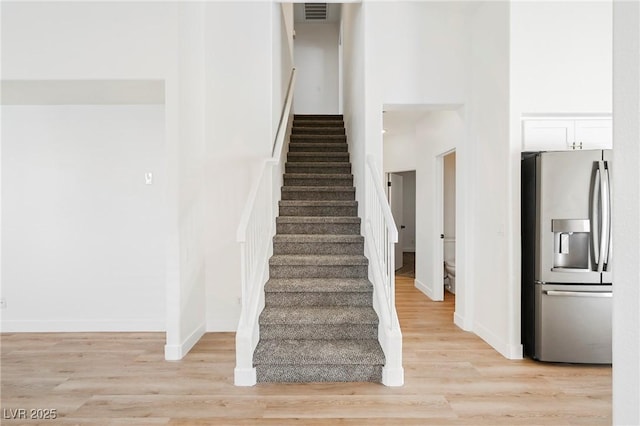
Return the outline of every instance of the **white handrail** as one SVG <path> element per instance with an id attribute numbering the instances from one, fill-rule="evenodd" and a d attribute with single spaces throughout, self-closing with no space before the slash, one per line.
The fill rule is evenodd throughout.
<path id="1" fill-rule="evenodd" d="M 382 177 L 373 158 L 368 155 L 365 170 L 365 242 L 370 262 L 370 267 L 372 282 L 374 286 L 374 306 L 380 317 L 379 340 L 385 354 L 386 361 L 383 370 L 383 384 L 390 386 L 402 386 L 404 379 L 402 363 L 402 336 L 395 306 L 395 245 L 398 240 L 398 233 L 393 216 L 382 186 Z"/>
<path id="2" fill-rule="evenodd" d="M 373 266 L 377 267 L 385 286 L 386 304 L 388 308 L 389 324 L 393 327 L 397 322 L 395 304 L 395 245 L 398 241 L 398 231 L 388 202 L 381 183 L 382 176 L 379 172 L 372 156 L 367 156 L 367 164 L 367 211 L 366 226 L 370 229 L 372 239 L 371 244 L 374 250 Z"/>
<path id="3" fill-rule="evenodd" d="M 240 244 L 241 270 L 241 307 L 240 318 L 236 335 L 236 355 L 235 384 L 245 386 L 256 384 L 256 375 L 252 360 L 252 356 L 259 339 L 258 317 L 264 300 L 261 296 L 268 274 L 268 260 L 270 253 L 272 239 L 275 233 L 275 220 L 280 193 L 281 179 L 286 137 L 290 128 L 290 119 L 296 75 L 296 68 L 292 69 L 277 131 L 274 140 L 271 156 L 263 161 L 258 179 L 253 183 L 236 232 L 237 240 Z"/>

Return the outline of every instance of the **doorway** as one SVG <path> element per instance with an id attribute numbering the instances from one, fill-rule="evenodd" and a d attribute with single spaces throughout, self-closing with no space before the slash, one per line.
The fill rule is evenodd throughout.
<path id="1" fill-rule="evenodd" d="M 387 173 L 387 195 L 390 206 L 398 232 L 398 242 L 395 246 L 395 265 L 396 275 L 415 278 L 416 204 L 416 170 L 410 171 Z"/>
<path id="2" fill-rule="evenodd" d="M 445 298 L 448 293 L 455 294 L 456 280 L 456 270 L 455 266 L 456 254 L 456 154 L 455 150 L 443 156 L 442 160 L 443 164 L 442 175 L 443 188 L 442 207 L 442 222 L 443 263 L 444 271 L 443 284 L 446 291 Z"/>

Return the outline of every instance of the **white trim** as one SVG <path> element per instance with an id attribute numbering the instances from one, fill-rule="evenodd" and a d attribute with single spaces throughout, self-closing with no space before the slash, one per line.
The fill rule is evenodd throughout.
<path id="1" fill-rule="evenodd" d="M 205 333 L 205 324 L 203 323 L 195 329 L 180 345 L 165 345 L 165 360 L 181 360 L 193 347 L 200 339 Z"/>
<path id="2" fill-rule="evenodd" d="M 417 279 L 414 279 L 414 284 L 417 289 L 423 293 L 432 300 L 433 300 L 433 292 L 431 288 L 421 282 Z"/>
<path id="3" fill-rule="evenodd" d="M 166 331 L 165 320 L 141 320 L 137 319 L 127 320 L 113 320 L 105 319 L 103 320 L 2 320 L 0 323 L 0 330 L 3 332 L 162 332 Z"/>
<path id="4" fill-rule="evenodd" d="M 404 371 L 403 367 L 392 368 L 385 365 L 382 371 L 382 384 L 386 386 L 393 387 L 399 387 L 404 385 Z"/>
<path id="5" fill-rule="evenodd" d="M 474 328 L 475 333 L 507 359 L 523 359 L 523 350 L 521 344 L 512 344 L 504 341 L 480 323 L 476 322 Z"/>
<path id="6" fill-rule="evenodd" d="M 254 386 L 257 382 L 256 368 L 244 368 L 236 367 L 234 370 L 234 386 Z"/>
<path id="7" fill-rule="evenodd" d="M 460 328 L 465 331 L 471 332 L 472 328 L 467 326 L 466 322 L 464 317 L 456 312 L 454 312 L 454 324 Z"/>

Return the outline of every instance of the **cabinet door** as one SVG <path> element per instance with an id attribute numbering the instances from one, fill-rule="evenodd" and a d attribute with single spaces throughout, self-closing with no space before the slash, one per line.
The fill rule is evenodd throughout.
<path id="1" fill-rule="evenodd" d="M 582 149 L 612 149 L 612 119 L 600 119 L 594 120 L 584 119 L 584 120 L 575 120 L 575 140 L 577 145 L 582 144 Z"/>
<path id="2" fill-rule="evenodd" d="M 562 151 L 571 149 L 571 145 L 574 140 L 574 120 L 523 120 L 523 151 Z"/>

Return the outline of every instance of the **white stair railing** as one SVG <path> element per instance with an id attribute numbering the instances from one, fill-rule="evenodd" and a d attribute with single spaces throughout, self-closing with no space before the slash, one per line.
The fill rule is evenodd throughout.
<path id="1" fill-rule="evenodd" d="M 370 263 L 374 288 L 374 306 L 380 318 L 379 329 L 379 340 L 385 355 L 385 366 L 383 370 L 383 384 L 390 386 L 403 386 L 404 376 L 402 364 L 402 337 L 395 304 L 395 264 L 394 247 L 398 240 L 398 232 L 386 197 L 382 185 L 382 176 L 379 171 L 372 156 L 368 156 L 365 169 L 365 203 L 366 207 L 365 218 L 365 242 Z"/>
<path id="2" fill-rule="evenodd" d="M 264 285 L 268 278 L 268 260 L 271 254 L 272 239 L 275 234 L 275 220 L 281 193 L 282 175 L 287 149 L 286 139 L 291 127 L 291 112 L 296 73 L 293 67 L 272 151 L 272 156 L 263 162 L 259 176 L 252 187 L 237 230 L 237 240 L 240 244 L 241 268 L 241 312 L 236 335 L 236 365 L 234 373 L 234 383 L 238 386 L 251 386 L 256 384 L 256 371 L 253 365 L 253 353 L 259 340 L 259 327 L 258 322 L 259 314 L 264 306 Z"/>

